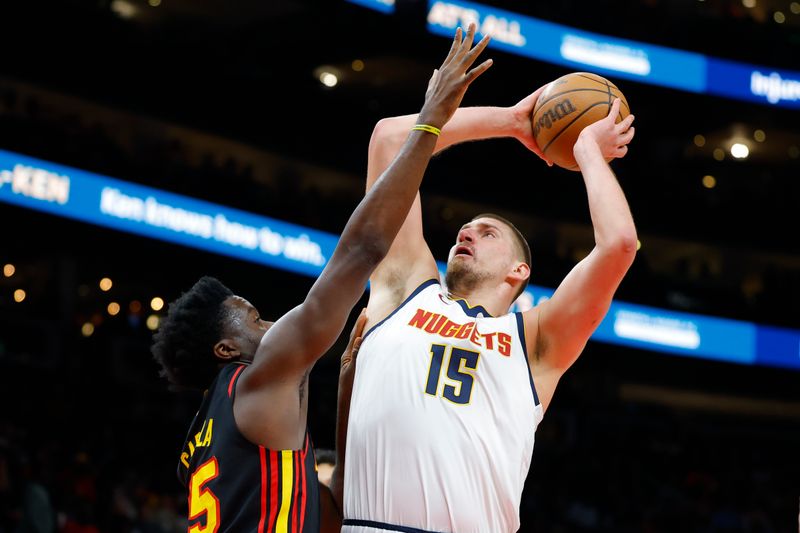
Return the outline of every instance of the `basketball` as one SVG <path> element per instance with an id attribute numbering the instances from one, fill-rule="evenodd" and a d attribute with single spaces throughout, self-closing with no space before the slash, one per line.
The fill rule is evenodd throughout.
<path id="1" fill-rule="evenodd" d="M 616 121 L 618 123 L 630 114 L 630 109 L 624 96 L 618 87 L 602 76 L 586 72 L 573 72 L 557 79 L 548 84 L 540 95 L 534 107 L 531 118 L 534 138 L 545 156 L 557 166 L 578 172 L 579 168 L 573 156 L 573 147 L 581 131 L 587 126 L 607 116 L 611 108 L 614 98 L 620 98 L 621 102 L 619 115 Z"/>

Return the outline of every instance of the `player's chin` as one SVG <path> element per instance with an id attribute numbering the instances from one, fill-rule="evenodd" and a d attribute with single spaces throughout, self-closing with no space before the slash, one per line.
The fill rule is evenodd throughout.
<path id="1" fill-rule="evenodd" d="M 447 275 L 454 280 L 457 280 L 469 275 L 469 274 L 473 269 L 473 264 L 470 260 L 471 256 L 456 256 L 448 263 Z"/>

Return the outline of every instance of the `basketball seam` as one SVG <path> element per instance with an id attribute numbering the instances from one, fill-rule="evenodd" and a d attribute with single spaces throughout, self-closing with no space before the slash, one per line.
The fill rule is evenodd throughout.
<path id="1" fill-rule="evenodd" d="M 607 91 L 598 89 L 582 88 L 577 89 L 572 89 L 565 91 L 561 92 L 551 96 L 545 100 L 541 102 L 539 102 L 538 107 L 534 111 L 533 118 L 540 111 L 545 104 L 558 97 L 568 93 L 585 91 L 588 92 L 598 92 L 603 94 L 607 94 Z"/>
<path id="2" fill-rule="evenodd" d="M 594 107 L 600 105 L 602 105 L 606 102 L 596 102 L 585 109 L 571 121 L 554 136 L 542 150 L 544 154 L 547 150 L 557 138 L 581 117 Z"/>
<path id="3" fill-rule="evenodd" d="M 621 105 L 624 106 L 628 114 L 630 114 L 630 109 L 622 96 L 622 92 L 617 86 L 610 82 L 606 79 L 601 77 L 601 78 L 609 89 L 609 94 L 613 94 L 611 91 L 612 88 L 621 94 L 619 95 Z M 579 76 L 589 79 L 599 83 L 599 80 L 593 80 L 594 79 L 579 73 Z"/>
<path id="4" fill-rule="evenodd" d="M 599 80 L 601 79 L 596 79 L 591 77 L 584 74 L 576 74 L 579 76 L 602 85 L 604 84 L 608 85 L 609 83 L 608 81 L 603 79 L 604 78 L 597 76 L 600 78 L 604 80 L 604 81 Z M 617 88 L 615 85 L 611 84 L 615 89 Z"/>
<path id="5" fill-rule="evenodd" d="M 610 112 L 612 104 L 612 95 L 611 88 L 609 84 L 605 79 L 604 81 L 608 90 L 608 109 L 606 115 L 607 117 L 610 113 Z"/>

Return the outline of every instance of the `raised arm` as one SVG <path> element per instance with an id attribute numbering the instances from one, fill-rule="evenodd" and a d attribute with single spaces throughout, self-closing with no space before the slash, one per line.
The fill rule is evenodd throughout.
<path id="1" fill-rule="evenodd" d="M 636 229 L 626 198 L 614 174 L 605 159 L 624 156 L 634 134 L 633 115 L 615 125 L 620 100 L 616 99 L 607 117 L 585 128 L 581 133 L 573 151 L 585 181 L 596 245 L 588 256 L 578 263 L 559 285 L 552 298 L 525 313 L 526 336 L 528 341 L 528 350 L 540 398 L 546 408 L 558 380 L 579 356 L 588 340 L 608 311 L 613 296 L 635 257 L 637 244 Z"/>
<path id="2" fill-rule="evenodd" d="M 263 337 L 251 368 L 241 376 L 247 382 L 240 384 L 250 390 L 257 389 L 260 383 L 297 383 L 339 336 L 354 305 L 363 294 L 370 274 L 387 253 L 411 206 L 436 143 L 436 136 L 425 131 L 407 131 L 405 141 L 400 151 L 353 212 L 327 265 L 310 290 L 304 302 L 283 316 Z M 460 103 L 468 86 L 491 65 L 490 59 L 471 69 L 473 63 L 489 42 L 485 38 L 473 48 L 474 26 L 464 36 L 459 28 L 450 51 L 441 67 L 429 84 L 419 119 L 440 129 L 448 121 Z"/>
<path id="3" fill-rule="evenodd" d="M 438 276 L 438 270 L 433 256 L 424 238 L 420 197 L 418 193 L 410 211 L 389 252 L 370 278 L 370 295 L 368 309 L 368 326 L 379 321 L 390 313 L 422 282 Z M 511 107 L 476 106 L 457 109 L 437 140 L 434 153 L 463 142 L 502 137 L 516 138 L 529 149 L 545 160 L 533 137 L 530 115 L 543 86 Z M 403 144 L 407 130 L 419 120 L 416 114 L 384 118 L 375 125 L 370 142 L 368 163 L 367 192 L 373 185 Z"/>

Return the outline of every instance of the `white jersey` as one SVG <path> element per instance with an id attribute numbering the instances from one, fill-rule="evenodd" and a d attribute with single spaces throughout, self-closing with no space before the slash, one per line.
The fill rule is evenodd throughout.
<path id="1" fill-rule="evenodd" d="M 344 533 L 399 531 L 415 532 L 494 533 L 514 532 L 519 529 L 519 505 L 533 450 L 535 430 L 544 413 L 536 394 L 527 359 L 521 313 L 510 313 L 493 319 L 482 307 L 470 308 L 465 301 L 448 299 L 437 280 L 429 280 L 412 293 L 398 309 L 366 333 L 359 351 L 348 426 L 345 470 Z"/>

